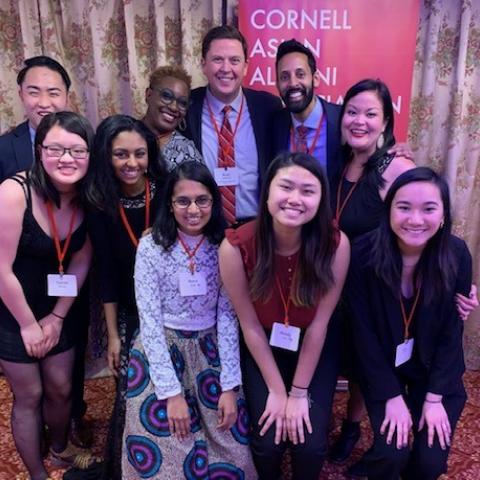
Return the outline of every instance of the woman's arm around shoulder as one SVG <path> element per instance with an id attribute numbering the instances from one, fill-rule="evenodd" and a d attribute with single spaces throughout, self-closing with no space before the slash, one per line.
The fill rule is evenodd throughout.
<path id="1" fill-rule="evenodd" d="M 411 160 L 403 156 L 395 156 L 392 160 L 382 175 L 385 181 L 384 187 L 380 189 L 379 193 L 382 200 L 384 200 L 387 192 L 393 182 L 403 173 L 416 167 L 415 163 Z"/>

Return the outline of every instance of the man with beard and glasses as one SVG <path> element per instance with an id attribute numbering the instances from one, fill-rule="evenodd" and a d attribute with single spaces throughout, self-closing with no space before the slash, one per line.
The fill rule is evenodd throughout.
<path id="1" fill-rule="evenodd" d="M 275 115 L 273 125 L 273 153 L 277 154 L 283 151 L 296 151 L 308 153 L 317 159 L 326 172 L 330 183 L 337 174 L 340 167 L 340 163 L 338 154 L 340 143 L 339 123 L 340 119 L 340 105 L 329 103 L 314 94 L 314 89 L 319 86 L 320 76 L 316 66 L 316 61 L 312 52 L 298 41 L 291 39 L 280 44 L 277 51 L 276 62 L 277 87 L 280 95 L 286 107 Z"/>
<path id="2" fill-rule="evenodd" d="M 257 215 L 260 180 L 271 157 L 270 127 L 272 115 L 282 108 L 280 99 L 270 93 L 243 88 L 242 83 L 247 71 L 247 43 L 242 34 L 233 26 L 224 25 L 212 28 L 205 36 L 202 43 L 202 70 L 208 81 L 208 86 L 194 89 L 191 93 L 191 104 L 187 114 L 187 127 L 186 136 L 192 139 L 203 157 L 205 163 L 214 176 L 217 183 L 221 188 L 225 216 L 230 224 L 240 223 Z"/>

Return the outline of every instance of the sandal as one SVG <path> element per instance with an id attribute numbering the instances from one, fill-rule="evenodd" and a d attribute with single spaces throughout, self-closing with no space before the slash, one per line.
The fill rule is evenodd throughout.
<path id="1" fill-rule="evenodd" d="M 93 455 L 88 451 L 75 446 L 69 440 L 66 447 L 62 452 L 56 452 L 50 447 L 50 453 L 52 457 L 52 463 L 60 467 L 72 467 L 83 470 L 88 468 L 97 463 L 101 462 L 102 459 Z"/>

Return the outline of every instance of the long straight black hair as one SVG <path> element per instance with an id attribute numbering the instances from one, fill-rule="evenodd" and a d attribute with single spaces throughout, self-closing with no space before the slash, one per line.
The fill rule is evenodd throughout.
<path id="1" fill-rule="evenodd" d="M 397 238 L 390 225 L 390 215 L 394 198 L 397 192 L 403 187 L 414 182 L 428 182 L 434 184 L 439 190 L 444 212 L 443 226 L 429 240 L 423 251 L 415 269 L 414 278 L 415 283 L 421 282 L 423 295 L 426 303 L 430 303 L 436 298 L 442 298 L 446 292 L 451 292 L 454 287 L 454 281 L 458 268 L 450 244 L 452 221 L 451 217 L 449 189 L 446 181 L 431 169 L 427 167 L 418 167 L 402 173 L 392 184 L 387 193 L 385 200 L 385 214 L 378 229 L 373 233 L 374 241 L 371 261 L 376 273 L 390 288 L 395 294 L 399 291 L 401 283 L 402 260 Z"/>
<path id="2" fill-rule="evenodd" d="M 179 165 L 168 174 L 164 188 L 163 197 L 156 220 L 153 225 L 152 235 L 155 243 L 162 246 L 167 250 L 174 244 L 177 238 L 177 223 L 174 216 L 173 210 L 172 199 L 175 186 L 180 180 L 189 180 L 198 182 L 205 186 L 212 197 L 211 218 L 204 228 L 203 233 L 212 244 L 219 244 L 224 236 L 224 231 L 227 225 L 223 213 L 220 192 L 211 173 L 205 165 L 195 161 L 187 161 Z"/>
<path id="3" fill-rule="evenodd" d="M 322 169 L 315 158 L 305 153 L 293 153 L 285 152 L 276 157 L 267 170 L 261 191 L 259 215 L 256 234 L 256 248 L 257 254 L 256 263 L 250 283 L 250 292 L 253 299 L 265 301 L 270 297 L 275 273 L 275 234 L 273 228 L 273 222 L 267 204 L 271 182 L 280 169 L 292 166 L 298 166 L 307 170 L 319 180 L 321 187 L 321 200 L 315 216 L 307 223 L 301 227 L 301 242 L 297 272 L 293 281 L 292 300 L 296 306 L 314 307 L 319 299 L 325 295 L 333 284 L 332 262 L 339 238 L 339 231 L 333 226 L 330 206 L 328 182 Z"/>

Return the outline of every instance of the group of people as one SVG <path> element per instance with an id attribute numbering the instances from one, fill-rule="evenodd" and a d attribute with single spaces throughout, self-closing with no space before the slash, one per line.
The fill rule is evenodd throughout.
<path id="1" fill-rule="evenodd" d="M 448 184 L 430 168 L 415 166 L 408 146 L 395 144 L 392 101 L 387 86 L 379 80 L 363 79 L 349 89 L 341 106 L 329 103 L 313 93 L 320 81 L 313 52 L 294 39 L 282 42 L 275 61 L 279 96 L 242 87 L 248 64 L 245 38 L 234 26 L 213 27 L 203 39 L 201 66 L 209 85 L 191 90 L 191 77 L 180 67 L 163 66 L 153 72 L 145 94 L 146 112 L 142 119 L 117 114 L 104 119 L 94 132 L 86 118 L 66 110 L 70 80 L 65 68 L 47 56 L 30 58 L 17 77 L 28 120 L 0 139 L 0 300 L 0 366 L 13 392 L 12 431 L 16 446 L 31 480 L 49 479 L 42 457 L 48 452 L 56 464 L 101 472 L 102 479 L 183 478 L 280 479 L 284 451 L 290 450 L 293 479 L 317 479 L 327 454 L 335 462 L 346 462 L 360 434 L 359 423 L 366 407 L 375 437 L 371 448 L 350 473 L 374 479 L 435 479 L 445 472 L 453 432 L 464 405 L 462 333 L 463 321 L 478 304 L 471 276 L 471 258 L 465 243 L 453 235 Z M 117 386 L 103 463 L 84 449 L 90 440 L 83 429 L 83 364 L 89 300 L 87 281 L 102 302 L 108 337 L 107 358 Z M 347 415 L 337 442 L 329 450 L 328 437 L 333 398 L 339 373 L 348 376 L 351 389 Z"/>

